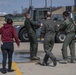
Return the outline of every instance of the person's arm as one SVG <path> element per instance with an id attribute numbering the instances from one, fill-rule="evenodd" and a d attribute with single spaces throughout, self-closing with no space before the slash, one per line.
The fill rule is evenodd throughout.
<path id="1" fill-rule="evenodd" d="M 32 24 L 34 27 L 39 28 L 41 25 L 37 23 L 32 20 L 29 20 L 30 24 Z"/>
<path id="2" fill-rule="evenodd" d="M 43 37 L 44 37 L 46 30 L 46 28 L 44 24 L 43 23 L 41 27 L 40 38 Z"/>
<path id="3" fill-rule="evenodd" d="M 64 30 L 65 30 L 66 26 L 67 27 L 65 22 L 64 21 L 60 21 L 56 23 L 56 27 L 55 31 Z"/>
<path id="4" fill-rule="evenodd" d="M 1 27 L 0 30 L 0 35 L 2 33 L 3 27 Z"/>
<path id="5" fill-rule="evenodd" d="M 13 27 L 13 34 L 17 45 L 20 46 L 20 44 L 17 34 L 15 29 Z"/>
<path id="6" fill-rule="evenodd" d="M 1 35 L 0 35 L 0 48 L 2 43 L 1 36 Z M 3 27 L 1 27 L 0 30 L 0 34 L 1 34 L 2 34 Z"/>

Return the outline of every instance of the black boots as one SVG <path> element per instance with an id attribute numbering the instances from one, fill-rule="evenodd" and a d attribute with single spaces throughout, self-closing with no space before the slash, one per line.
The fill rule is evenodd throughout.
<path id="1" fill-rule="evenodd" d="M 36 63 L 42 66 L 49 66 L 50 64 L 46 62 L 46 64 L 43 60 L 43 62 L 40 62 Z M 54 61 L 53 59 L 53 66 L 54 68 L 57 64 L 56 58 Z"/>
<path id="2" fill-rule="evenodd" d="M 4 74 L 8 72 L 7 71 L 6 69 L 2 69 L 1 72 L 2 73 Z"/>
<path id="3" fill-rule="evenodd" d="M 15 70 L 11 69 L 8 69 L 8 72 L 13 72 Z"/>
<path id="4" fill-rule="evenodd" d="M 48 66 L 50 64 L 48 63 L 42 62 L 44 63 L 39 64 L 43 66 Z"/>
<path id="5" fill-rule="evenodd" d="M 55 58 L 53 61 L 53 66 L 56 66 L 57 64 L 57 62 Z"/>
<path id="6" fill-rule="evenodd" d="M 48 66 L 50 64 L 48 63 L 42 62 L 38 62 L 36 63 L 42 66 Z"/>

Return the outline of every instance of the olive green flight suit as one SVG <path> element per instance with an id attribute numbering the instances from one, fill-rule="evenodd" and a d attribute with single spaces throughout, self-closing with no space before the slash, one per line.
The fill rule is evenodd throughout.
<path id="1" fill-rule="evenodd" d="M 67 46 L 69 45 L 71 57 L 71 61 L 75 60 L 75 30 L 73 20 L 70 18 L 68 16 L 66 20 L 64 20 L 65 27 L 66 37 L 63 43 L 62 50 L 62 55 L 64 60 L 67 60 Z"/>
<path id="2" fill-rule="evenodd" d="M 27 31 L 28 36 L 30 43 L 30 59 L 31 59 L 37 55 L 38 45 L 38 43 L 35 29 L 40 27 L 40 25 L 29 19 L 26 19 L 24 24 Z"/>
<path id="3" fill-rule="evenodd" d="M 57 59 L 56 58 L 53 54 L 52 51 L 54 45 L 55 39 L 55 24 L 53 20 L 52 19 L 49 19 L 45 20 L 41 29 L 41 34 L 44 35 L 42 34 L 46 35 L 44 37 L 44 50 L 46 54 L 45 55 L 43 61 L 44 63 L 48 63 L 47 62 L 49 58 L 53 61 Z"/>

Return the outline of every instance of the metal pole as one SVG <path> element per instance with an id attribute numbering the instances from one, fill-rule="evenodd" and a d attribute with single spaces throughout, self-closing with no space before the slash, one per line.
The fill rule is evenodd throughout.
<path id="1" fill-rule="evenodd" d="M 74 4 L 76 7 L 76 0 L 74 0 Z"/>
<path id="2" fill-rule="evenodd" d="M 51 1 L 51 13 L 52 11 L 52 0 Z"/>
<path id="3" fill-rule="evenodd" d="M 74 0 L 74 10 L 76 13 L 76 0 Z"/>
<path id="4" fill-rule="evenodd" d="M 32 0 L 29 0 L 29 6 L 32 6 Z"/>
<path id="5" fill-rule="evenodd" d="M 30 0 L 29 1 L 29 7 L 30 5 Z"/>
<path id="6" fill-rule="evenodd" d="M 45 0 L 45 6 L 47 9 L 47 0 Z"/>
<path id="7" fill-rule="evenodd" d="M 31 7 L 32 5 L 32 0 L 31 1 Z"/>

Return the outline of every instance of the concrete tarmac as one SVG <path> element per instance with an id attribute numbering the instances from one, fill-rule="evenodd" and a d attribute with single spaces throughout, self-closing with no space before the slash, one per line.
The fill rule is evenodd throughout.
<path id="1" fill-rule="evenodd" d="M 52 64 L 52 62 L 49 58 L 49 63 L 50 61 L 51 65 L 47 66 L 41 66 L 35 63 L 39 62 L 37 61 L 32 61 L 24 63 L 15 63 L 17 64 L 13 66 L 17 66 L 15 68 L 15 71 L 10 73 L 7 72 L 5 75 L 76 75 L 76 63 L 73 63 L 61 64 L 58 62 L 56 67 L 53 67 Z M 53 51 L 53 53 L 57 58 L 59 60 L 63 59 L 62 58 L 61 50 L 62 46 L 62 43 L 55 43 L 54 47 L 52 53 Z M 19 47 L 18 49 L 15 44 L 15 51 L 17 52 L 18 51 L 19 52 L 24 51 L 24 52 L 28 51 L 29 53 L 30 46 L 29 42 L 24 42 L 26 43 L 21 43 L 20 49 Z M 43 58 L 45 53 L 44 54 L 43 44 L 39 42 L 38 51 L 38 56 L 39 56 L 41 60 L 41 62 Z M 70 51 L 68 47 L 68 56 L 70 59 Z M 1 63 L 0 65 L 0 69 L 2 67 Z M 1 73 L 0 71 L 0 75 L 4 75 Z M 14 70 L 14 67 L 13 68 Z M 17 73 L 18 72 L 20 73 Z"/>

